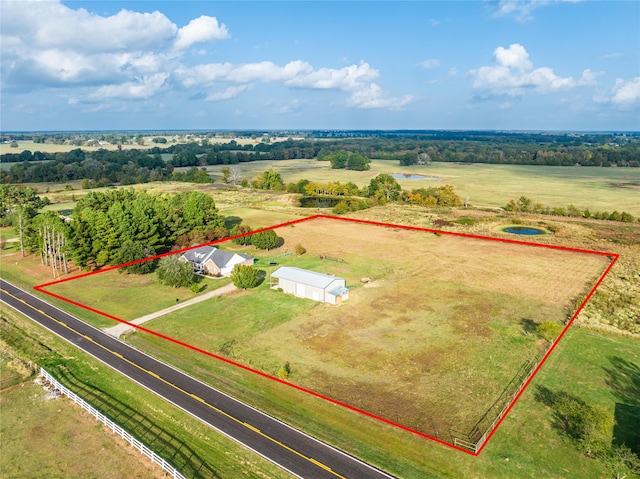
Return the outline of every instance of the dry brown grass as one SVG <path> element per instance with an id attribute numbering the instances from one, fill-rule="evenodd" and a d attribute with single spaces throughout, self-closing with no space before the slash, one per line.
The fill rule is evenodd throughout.
<path id="1" fill-rule="evenodd" d="M 338 271 L 331 262 L 332 271 L 345 277 L 352 288 L 351 298 L 337 308 L 322 304 L 279 326 L 261 333 L 235 348 L 240 361 L 269 357 L 281 364 L 288 360 L 294 370 L 292 381 L 338 400 L 431 434 L 440 434 L 451 425 L 464 429 L 471 426 L 496 398 L 523 361 L 541 352 L 544 344 L 524 329 L 524 319 L 534 322 L 565 320 L 575 298 L 588 290 L 609 262 L 606 257 L 535 247 L 351 223 L 326 218 L 276 230 L 289 248 L 301 243 L 310 255 L 327 255 L 347 261 Z M 358 285 L 363 265 L 372 273 L 374 282 L 365 287 Z"/>

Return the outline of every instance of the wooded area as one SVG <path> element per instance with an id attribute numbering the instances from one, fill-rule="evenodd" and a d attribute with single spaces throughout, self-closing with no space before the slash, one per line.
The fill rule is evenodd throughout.
<path id="1" fill-rule="evenodd" d="M 168 146 L 158 141 L 153 148 L 112 151 L 104 149 L 90 152 L 77 148 L 65 153 L 49 153 L 25 151 L 0 155 L 2 163 L 16 163 L 2 173 L 2 183 L 61 182 L 82 179 L 90 180 L 87 186 L 105 186 L 111 184 L 129 184 L 168 180 L 207 182 L 207 178 L 197 167 L 268 160 L 308 159 L 330 160 L 333 168 L 367 170 L 370 158 L 398 161 L 400 165 L 429 164 L 433 162 L 486 163 L 498 164 L 619 167 L 640 167 L 640 135 L 603 133 L 595 134 L 547 133 L 457 132 L 339 132 L 298 132 L 303 138 L 272 142 L 261 140 L 243 144 L 234 141 L 217 143 L 207 134 L 189 136 L 188 140 Z M 72 141 L 83 144 L 76 140 L 61 140 L 58 135 L 42 135 L 28 137 L 42 141 Z M 133 134 L 114 137 L 114 141 L 133 142 Z M 174 170 L 183 167 L 196 167 L 187 173 Z M 4 141 L 14 141 L 14 135 L 9 139 L 5 134 Z"/>

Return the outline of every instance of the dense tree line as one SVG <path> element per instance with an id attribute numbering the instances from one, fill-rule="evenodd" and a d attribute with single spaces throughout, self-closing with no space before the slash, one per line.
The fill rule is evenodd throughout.
<path id="1" fill-rule="evenodd" d="M 89 185 L 102 186 L 116 183 L 123 184 L 130 184 L 171 179 L 173 166 L 166 163 L 159 154 L 150 155 L 147 151 L 136 150 L 116 151 L 98 150 L 94 152 L 86 152 L 80 149 L 76 149 L 66 153 L 44 154 L 40 152 L 31 153 L 28 149 L 17 156 L 22 158 L 21 162 L 11 166 L 8 171 L 2 171 L 2 183 L 62 182 L 85 179 L 90 181 Z M 10 154 L 2 155 L 2 162 L 11 161 Z"/>
<path id="2" fill-rule="evenodd" d="M 187 192 L 169 196 L 152 195 L 145 192 L 137 192 L 131 189 L 118 189 L 113 191 L 89 193 L 76 204 L 69 234 L 69 251 L 76 264 L 83 266 L 103 266 L 107 264 L 119 264 L 151 256 L 170 250 L 174 244 L 184 242 L 185 238 L 205 241 L 227 236 L 227 231 L 212 198 L 202 192 Z M 126 250 L 122 246 L 126 244 L 130 247 Z M 138 252 L 131 256 L 131 251 Z"/>
<path id="3" fill-rule="evenodd" d="M 311 159 L 330 160 L 333 167 L 360 170 L 368 169 L 370 159 L 383 159 L 399 161 L 401 165 L 429 164 L 433 161 L 476 163 L 570 166 L 611 166 L 640 167 L 640 136 L 635 134 L 553 134 L 466 132 L 367 132 L 346 132 L 342 135 L 331 136 L 320 132 L 307 132 L 307 138 L 274 142 L 262 141 L 241 145 L 234 140 L 224 143 L 212 143 L 208 138 L 165 146 L 162 142 L 147 150 L 108 151 L 103 149 L 88 153 L 79 148 L 66 153 L 47 153 L 26 151 L 1 155 L 1 162 L 16 163 L 2 174 L 2 183 L 59 182 L 81 179 L 90 180 L 89 185 L 126 184 L 172 179 L 174 168 L 237 163 L 266 160 Z M 113 141 L 118 142 L 118 136 L 111 135 Z"/>

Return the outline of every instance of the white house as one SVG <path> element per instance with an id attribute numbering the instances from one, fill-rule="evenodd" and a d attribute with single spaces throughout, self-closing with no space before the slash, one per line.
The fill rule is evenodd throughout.
<path id="1" fill-rule="evenodd" d="M 294 267 L 280 267 L 271 274 L 270 286 L 274 289 L 281 289 L 286 293 L 300 297 L 328 303 L 336 305 L 349 298 L 349 290 L 346 286 L 346 282 L 343 278 Z"/>
<path id="2" fill-rule="evenodd" d="M 206 274 L 216 276 L 225 276 L 230 275 L 235 265 L 239 264 L 246 265 L 254 265 L 254 258 L 245 254 L 226 251 L 210 246 L 203 246 L 185 252 L 180 258 L 191 263 L 196 274 Z"/>

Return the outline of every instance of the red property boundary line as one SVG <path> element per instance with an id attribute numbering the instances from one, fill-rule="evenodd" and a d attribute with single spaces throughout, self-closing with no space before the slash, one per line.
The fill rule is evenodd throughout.
<path id="1" fill-rule="evenodd" d="M 246 233 L 142 259 L 85 273 L 77 276 L 57 280 L 35 286 L 35 290 L 91 312 L 127 325 L 131 327 L 184 347 L 284 385 L 373 419 L 473 456 L 477 457 L 509 413 L 584 307 L 619 258 L 619 254 L 615 253 L 528 242 L 514 239 L 500 238 L 396 224 L 318 214 L 311 216 L 256 230 Z M 424 232 L 468 238 L 493 241 L 586 254 L 607 256 L 611 261 L 551 346 L 490 431 L 475 452 L 448 442 L 337 400 L 234 361 L 173 338 L 132 323 L 107 313 L 46 290 L 47 287 L 70 281 L 171 255 L 177 254 L 206 245 L 213 245 L 261 232 L 290 226 L 319 218 L 390 228 Z"/>

